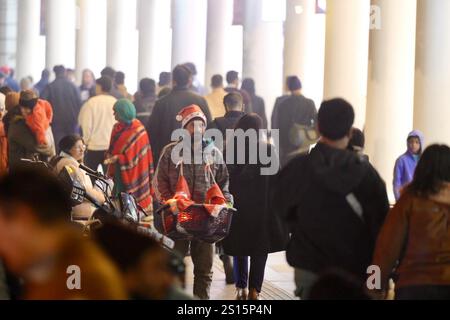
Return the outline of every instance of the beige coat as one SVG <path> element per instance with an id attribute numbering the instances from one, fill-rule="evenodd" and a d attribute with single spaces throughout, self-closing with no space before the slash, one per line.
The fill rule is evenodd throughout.
<path id="1" fill-rule="evenodd" d="M 228 93 L 222 88 L 216 88 L 218 89 L 213 89 L 212 93 L 206 96 L 205 97 L 206 100 L 210 109 L 211 115 L 213 120 L 219 117 L 223 117 L 224 116 L 226 112 L 223 101 L 225 97 Z"/>
<path id="2" fill-rule="evenodd" d="M 109 95 L 99 95 L 89 99 L 83 106 L 79 115 L 79 123 L 82 129 L 84 140 L 89 151 L 103 151 L 108 150 L 113 127 L 116 122 L 114 115 L 113 107 L 117 100 L 113 97 Z"/>

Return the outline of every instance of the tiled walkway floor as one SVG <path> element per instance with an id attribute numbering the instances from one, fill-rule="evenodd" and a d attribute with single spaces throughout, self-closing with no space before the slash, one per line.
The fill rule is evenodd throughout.
<path id="1" fill-rule="evenodd" d="M 295 285 L 293 277 L 293 269 L 286 263 L 285 253 L 278 253 L 269 256 L 266 267 L 265 280 L 261 296 L 261 300 L 291 300 L 295 299 L 293 293 L 295 289 Z M 223 265 L 219 258 L 216 256 L 213 269 L 214 275 L 211 290 L 211 299 L 216 300 L 234 300 L 235 293 L 235 289 L 234 285 L 226 285 L 225 280 L 225 275 L 223 269 Z M 186 258 L 187 271 L 187 292 L 192 293 L 193 278 L 192 273 L 192 262 L 190 258 Z"/>

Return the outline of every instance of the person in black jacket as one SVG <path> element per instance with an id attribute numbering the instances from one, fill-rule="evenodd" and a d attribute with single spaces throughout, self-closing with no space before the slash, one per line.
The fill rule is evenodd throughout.
<path id="1" fill-rule="evenodd" d="M 225 89 L 226 92 L 231 93 L 240 93 L 243 98 L 244 104 L 244 109 L 243 111 L 248 114 L 249 113 L 253 112 L 252 105 L 252 100 L 250 96 L 246 91 L 242 90 L 239 89 L 239 73 L 235 71 L 229 71 L 226 75 L 227 86 Z"/>
<path id="2" fill-rule="evenodd" d="M 192 82 L 192 75 L 189 69 L 182 65 L 178 65 L 173 71 L 173 90 L 167 95 L 157 101 L 149 120 L 146 128 L 149 134 L 151 141 L 151 145 L 155 162 L 158 163 L 162 149 L 171 142 L 171 136 L 173 131 L 181 128 L 180 123 L 176 119 L 179 112 L 186 107 L 192 105 L 196 105 L 201 108 L 207 119 L 208 125 L 211 121 L 211 114 L 206 100 L 202 97 L 189 90 Z"/>
<path id="3" fill-rule="evenodd" d="M 254 155 L 249 154 L 253 149 L 247 140 L 245 145 L 246 159 L 245 164 L 238 164 L 236 160 L 242 146 L 234 142 L 234 164 L 228 164 L 230 179 L 230 192 L 234 195 L 236 212 L 233 218 L 229 235 L 223 242 L 224 249 L 226 254 L 234 256 L 234 265 L 237 293 L 236 300 L 258 300 L 262 287 L 268 254 L 286 250 L 288 234 L 280 218 L 272 211 L 269 194 L 269 187 L 275 176 L 262 175 L 261 169 L 268 166 L 263 164 L 259 156 L 255 157 L 257 163 L 252 165 L 250 160 Z M 262 129 L 262 120 L 256 113 L 242 116 L 235 129 L 241 129 L 245 132 L 252 130 L 258 131 Z M 258 156 L 261 148 L 267 149 L 264 153 L 277 160 L 275 148 L 262 139 L 258 139 Z M 248 262 L 250 256 L 250 273 Z M 230 151 L 231 146 L 225 149 Z M 272 164 L 279 168 L 277 164 Z"/>
<path id="4" fill-rule="evenodd" d="M 139 86 L 139 90 L 134 96 L 134 104 L 136 108 L 137 114 L 137 119 L 141 121 L 143 125 L 147 124 L 154 107 L 157 99 L 156 94 L 156 84 L 154 80 L 149 78 L 145 78 L 140 81 Z"/>
<path id="5" fill-rule="evenodd" d="M 323 102 L 318 115 L 318 127 L 322 137 L 320 141 L 309 155 L 300 156 L 290 162 L 277 179 L 274 195 L 277 210 L 289 227 L 292 235 L 287 251 L 288 263 L 295 268 L 295 276 L 297 287 L 297 295 L 303 299 L 308 297 L 311 288 L 320 274 L 331 269 L 338 269 L 352 274 L 362 281 L 367 277 L 367 269 L 370 265 L 377 236 L 389 209 L 389 204 L 385 184 L 371 164 L 347 149 L 355 116 L 352 106 L 341 98 Z"/>
<path id="6" fill-rule="evenodd" d="M 223 103 L 227 112 L 224 117 L 217 118 L 209 125 L 208 129 L 217 129 L 221 132 L 223 139 L 221 144 L 217 141 L 215 141 L 216 146 L 222 151 L 223 151 L 226 140 L 226 130 L 234 130 L 236 126 L 239 121 L 245 114 L 243 111 L 244 106 L 243 103 L 243 98 L 238 92 L 234 92 L 226 95 L 224 99 Z M 218 250 L 219 256 L 223 263 L 226 277 L 226 284 L 234 284 L 235 282 L 233 271 L 233 264 L 230 256 L 224 254 L 223 249 L 222 243 L 218 243 L 216 246 Z"/>
<path id="7" fill-rule="evenodd" d="M 251 99 L 252 111 L 260 116 L 263 122 L 262 129 L 268 129 L 268 122 L 266 112 L 264 99 L 261 97 L 256 95 L 256 92 L 255 83 L 254 79 L 249 78 L 245 78 L 242 83 L 241 90 L 247 92 Z"/>
<path id="8" fill-rule="evenodd" d="M 82 103 L 80 93 L 78 88 L 66 78 L 65 74 L 66 70 L 63 66 L 55 66 L 54 71 L 57 78 L 45 88 L 41 95 L 41 99 L 49 101 L 52 106 L 54 115 L 53 117 L 52 128 L 56 146 L 58 146 L 59 142 L 63 137 L 77 133 L 79 133 L 78 118 Z"/>
<path id="9" fill-rule="evenodd" d="M 245 114 L 243 111 L 243 97 L 237 92 L 227 94 L 223 101 L 226 111 L 225 117 L 220 117 L 211 122 L 207 129 L 218 129 L 222 134 L 224 143 L 226 140 L 226 131 L 228 130 L 235 129 L 235 127 L 238 122 Z M 219 145 L 216 141 L 216 146 L 221 150 L 223 150 L 224 145 Z"/>
<path id="10" fill-rule="evenodd" d="M 314 101 L 303 96 L 302 91 L 302 85 L 300 79 L 296 77 L 290 77 L 288 80 L 288 85 L 291 95 L 280 102 L 273 113 L 272 128 L 279 130 L 279 145 L 277 145 L 278 151 L 280 155 L 281 166 L 284 167 L 291 159 L 295 157 L 298 152 L 299 148 L 296 137 L 296 126 L 303 126 L 311 128 L 314 128 L 317 116 L 317 112 Z M 301 150 L 304 146 L 300 146 Z"/>

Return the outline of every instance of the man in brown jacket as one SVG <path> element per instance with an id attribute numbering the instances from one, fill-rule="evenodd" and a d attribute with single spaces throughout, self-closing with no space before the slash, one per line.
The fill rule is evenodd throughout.
<path id="1" fill-rule="evenodd" d="M 205 204 L 206 193 L 216 182 L 222 191 L 227 202 L 233 204 L 233 198 L 229 191 L 229 175 L 221 152 L 211 143 L 203 140 L 200 151 L 196 148 L 196 143 L 194 142 L 187 157 L 191 163 L 174 161 L 174 149 L 179 147 L 184 141 L 171 143 L 163 149 L 155 176 L 154 187 L 158 201 L 162 203 L 172 198 L 175 194 L 179 176 L 182 172 L 187 182 L 192 199 L 197 204 Z M 214 245 L 197 240 L 191 241 L 176 241 L 175 248 L 181 255 L 186 256 L 190 250 L 191 255 L 194 266 L 194 295 L 204 300 L 209 299 L 209 293 L 213 275 L 212 271 L 214 252 Z M 182 128 L 188 131 L 191 139 L 196 141 L 197 136 L 201 137 L 205 131 L 207 120 L 199 106 L 193 105 L 182 110 L 177 117 L 178 121 L 182 122 Z M 195 151 L 199 151 L 201 164 L 195 163 Z M 207 165 L 211 168 L 212 175 L 208 174 Z"/>
<path id="2" fill-rule="evenodd" d="M 23 298 L 33 300 L 113 300 L 128 299 L 118 272 L 113 264 L 95 244 L 82 237 L 81 233 L 70 224 L 71 203 L 70 198 L 58 180 L 48 172 L 32 168 L 20 168 L 13 173 L 0 178 L 0 255 L 4 260 L 6 267 L 17 276 L 23 279 L 25 288 Z"/>

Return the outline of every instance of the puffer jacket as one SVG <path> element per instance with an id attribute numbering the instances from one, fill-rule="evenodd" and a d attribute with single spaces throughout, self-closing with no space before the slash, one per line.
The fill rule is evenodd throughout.
<path id="1" fill-rule="evenodd" d="M 205 202 L 206 193 L 216 182 L 222 191 L 227 202 L 233 204 L 233 198 L 229 191 L 229 176 L 226 164 L 223 159 L 223 155 L 213 143 L 205 143 L 203 150 L 203 165 L 174 163 L 171 156 L 174 149 L 180 142 L 175 142 L 166 146 L 163 150 L 158 165 L 153 184 L 157 199 L 162 203 L 172 198 L 176 191 L 176 187 L 181 171 L 181 165 L 183 170 L 183 174 L 188 184 L 192 199 L 195 203 L 202 204 Z M 209 164 L 214 177 L 213 178 L 207 169 L 207 164 Z"/>
<path id="2" fill-rule="evenodd" d="M 400 263 L 396 271 L 399 277 L 396 287 L 398 288 L 415 286 L 440 285 L 450 286 L 450 230 L 449 226 L 450 216 L 450 183 L 447 183 L 438 195 L 428 198 L 417 197 L 408 193 L 403 195 L 400 200 L 388 215 L 378 239 L 374 257 L 373 264 L 379 266 L 381 270 L 382 284 L 386 287 L 391 273 L 399 259 Z"/>

